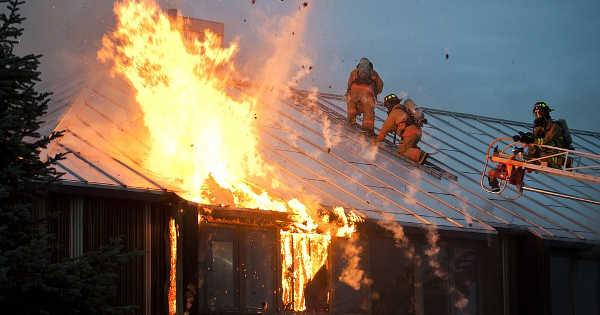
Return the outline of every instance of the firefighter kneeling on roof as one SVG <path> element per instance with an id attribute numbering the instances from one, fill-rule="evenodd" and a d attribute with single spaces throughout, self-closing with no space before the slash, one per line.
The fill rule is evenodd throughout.
<path id="1" fill-rule="evenodd" d="M 394 94 L 389 94 L 384 99 L 384 104 L 388 110 L 388 117 L 381 128 L 380 132 L 375 141 L 376 143 L 384 140 L 388 132 L 395 131 L 397 135 L 401 135 L 401 140 L 398 146 L 398 151 L 399 155 L 406 157 L 420 164 L 424 164 L 428 154 L 420 149 L 417 145 L 421 139 L 422 133 L 421 128 L 426 122 L 422 111 L 416 108 L 414 102 L 408 98 L 402 106 L 400 99 Z"/>
<path id="2" fill-rule="evenodd" d="M 369 136 L 374 135 L 374 111 L 376 100 L 376 95 L 381 93 L 383 86 L 383 82 L 376 71 L 373 68 L 373 64 L 366 58 L 361 58 L 359 63 L 349 76 L 346 95 L 347 107 L 347 121 L 352 125 L 356 125 L 356 118 L 359 114 L 363 113 L 362 125 L 362 129 L 366 131 Z"/>

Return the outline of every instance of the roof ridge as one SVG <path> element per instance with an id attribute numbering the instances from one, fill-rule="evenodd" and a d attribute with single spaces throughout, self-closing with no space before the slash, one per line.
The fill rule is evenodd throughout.
<path id="1" fill-rule="evenodd" d="M 421 107 L 425 113 L 430 113 L 450 116 L 454 116 L 473 119 L 477 120 L 481 120 L 491 122 L 506 124 L 525 127 L 532 128 L 533 124 L 511 120 L 496 118 L 488 116 L 484 116 L 472 114 L 443 110 L 426 107 Z M 592 136 L 600 138 L 600 132 L 589 131 L 569 128 L 569 131 L 576 134 Z"/>

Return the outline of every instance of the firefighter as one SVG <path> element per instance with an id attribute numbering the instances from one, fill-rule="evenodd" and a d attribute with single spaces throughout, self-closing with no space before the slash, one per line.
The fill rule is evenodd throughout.
<path id="1" fill-rule="evenodd" d="M 383 86 L 383 82 L 377 72 L 373 69 L 373 65 L 368 59 L 363 57 L 358 64 L 355 69 L 351 72 L 348 80 L 346 96 L 347 106 L 347 121 L 354 126 L 356 123 L 356 116 L 363 113 L 362 128 L 370 136 L 374 135 L 374 111 L 377 95 L 381 93 Z"/>
<path id="2" fill-rule="evenodd" d="M 544 102 L 536 102 L 533 109 L 533 113 L 535 117 L 532 135 L 533 143 L 528 145 L 528 158 L 531 159 L 550 155 L 558 153 L 558 151 L 550 148 L 541 148 L 535 145 L 545 145 L 563 148 L 569 148 L 569 145 L 566 143 L 564 135 L 565 131 L 559 122 L 551 120 L 550 112 L 553 110 Z M 556 156 L 540 161 L 541 165 L 557 168 L 560 168 L 562 163 L 565 160 L 560 156 Z"/>
<path id="3" fill-rule="evenodd" d="M 406 157 L 420 164 L 424 164 L 428 154 L 420 149 L 417 145 L 421 139 L 422 133 L 421 129 L 426 120 L 421 110 L 416 108 L 414 103 L 411 99 L 407 99 L 402 105 L 400 99 L 394 94 L 389 94 L 384 99 L 384 104 L 388 109 L 388 116 L 381 129 L 375 141 L 377 143 L 384 140 L 388 132 L 395 131 L 401 138 L 398 148 L 399 155 Z"/>
<path id="4" fill-rule="evenodd" d="M 527 143 L 527 159 L 534 159 L 559 153 L 557 149 L 543 148 L 537 145 L 544 145 L 562 148 L 571 149 L 570 137 L 568 135 L 568 128 L 563 120 L 553 121 L 550 115 L 552 109 L 544 102 L 535 102 L 533 109 L 534 120 L 532 132 L 527 133 L 519 132 L 519 135 L 514 136 L 512 140 Z M 499 183 L 497 178 L 506 178 L 506 171 L 502 165 L 497 168 L 493 169 L 488 172 L 488 182 L 493 191 L 499 191 Z M 535 161 L 533 163 L 560 169 L 564 161 L 564 156 L 554 156 L 549 158 Z"/>

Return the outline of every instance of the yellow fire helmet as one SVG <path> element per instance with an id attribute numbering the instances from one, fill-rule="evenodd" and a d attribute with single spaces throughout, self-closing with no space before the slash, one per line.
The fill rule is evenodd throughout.
<path id="1" fill-rule="evenodd" d="M 398 96 L 393 93 L 389 94 L 384 97 L 384 105 L 389 108 L 395 106 L 393 105 L 399 104 L 401 100 L 400 99 Z"/>
<path id="2" fill-rule="evenodd" d="M 538 111 L 539 111 L 544 114 L 549 114 L 552 110 L 545 102 L 541 101 L 535 103 L 533 108 L 533 112 Z"/>

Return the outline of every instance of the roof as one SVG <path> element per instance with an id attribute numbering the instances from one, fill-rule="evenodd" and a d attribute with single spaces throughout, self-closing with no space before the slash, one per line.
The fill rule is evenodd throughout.
<path id="1" fill-rule="evenodd" d="M 424 128 L 421 148 L 433 154 L 434 161 L 443 171 L 420 167 L 397 157 L 391 144 L 383 144 L 377 149 L 359 132 L 345 124 L 345 103 L 341 95 L 293 90 L 289 96 L 269 106 L 273 116 L 263 122 L 259 149 L 267 161 L 281 171 L 291 186 L 301 187 L 302 192 L 319 196 L 324 207 L 340 206 L 355 209 L 372 221 L 392 218 L 402 224 L 419 226 L 433 224 L 441 228 L 493 234 L 500 228 L 526 230 L 544 238 L 596 242 L 600 240 L 600 206 L 582 202 L 527 192 L 515 201 L 505 200 L 483 192 L 479 186 L 484 158 L 489 142 L 500 136 L 513 136 L 517 131 L 531 129 L 531 124 L 460 113 L 424 108 L 429 122 Z M 132 125 L 140 123 L 140 117 L 124 84 L 101 84 L 92 86 L 83 84 L 56 94 L 48 114 L 64 109 L 65 100 L 71 101 L 68 111 L 54 118 L 57 129 L 67 129 L 65 136 L 42 153 L 52 155 L 58 152 L 73 152 L 57 164 L 59 169 L 65 172 L 64 183 L 107 185 L 122 189 L 164 190 L 157 178 L 130 154 L 130 150 L 144 150 L 147 144 L 128 131 Z M 526 174 L 527 185 L 600 200 L 600 186 L 541 174 Z M 587 131 L 571 130 L 576 149 L 593 153 L 600 150 L 600 134 Z M 383 122 L 387 113 L 376 108 L 376 130 Z M 106 130 L 116 133 L 122 143 L 110 143 L 106 137 Z M 243 91 L 250 88 L 238 86 Z"/>

